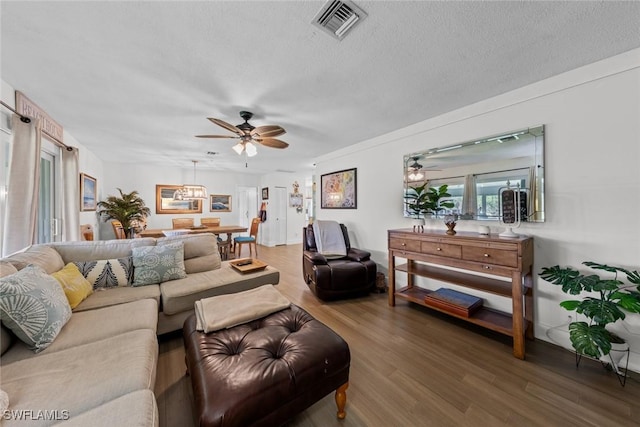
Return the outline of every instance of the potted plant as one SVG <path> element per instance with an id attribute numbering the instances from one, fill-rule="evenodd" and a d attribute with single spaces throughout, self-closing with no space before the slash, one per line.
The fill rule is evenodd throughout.
<path id="1" fill-rule="evenodd" d="M 131 238 L 132 229 L 133 225 L 143 223 L 150 214 L 150 209 L 145 204 L 144 200 L 140 198 L 137 191 L 133 191 L 130 193 L 123 193 L 119 187 L 118 190 L 121 196 L 109 196 L 103 201 L 97 202 L 98 214 L 105 220 L 116 220 L 121 222 L 127 238 Z"/>
<path id="2" fill-rule="evenodd" d="M 607 329 L 606 326 L 626 317 L 625 311 L 633 313 L 640 313 L 640 273 L 623 268 L 587 261 L 582 264 L 594 269 L 611 273 L 614 277 L 603 278 L 596 274 L 585 275 L 570 267 L 564 268 L 557 266 L 543 268 L 540 277 L 548 282 L 562 287 L 563 292 L 572 295 L 584 294 L 582 299 L 574 299 L 561 302 L 561 306 L 570 311 L 574 311 L 585 316 L 589 322 L 574 320 L 569 325 L 570 339 L 573 347 L 579 355 L 586 355 L 597 359 L 610 354 L 612 348 L 612 344 L 621 343 L 628 348 L 625 341 Z M 626 282 L 618 278 L 620 272 L 626 276 Z M 618 362 L 614 362 L 616 369 Z"/>
<path id="3" fill-rule="evenodd" d="M 414 220 L 414 225 L 424 225 L 424 214 L 428 213 L 432 213 L 437 217 L 438 213 L 446 208 L 454 208 L 454 203 L 450 201 L 441 199 L 452 196 L 447 191 L 448 185 L 442 185 L 438 188 L 434 187 L 427 188 L 427 183 L 416 187 L 409 186 L 405 195 L 405 203 L 406 209 Z"/>

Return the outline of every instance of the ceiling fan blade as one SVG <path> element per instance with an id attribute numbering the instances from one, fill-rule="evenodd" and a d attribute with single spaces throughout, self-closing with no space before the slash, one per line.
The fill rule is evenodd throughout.
<path id="1" fill-rule="evenodd" d="M 255 141 L 259 143 L 268 147 L 275 148 L 283 149 L 288 147 L 290 145 L 289 144 L 280 140 L 273 138 L 256 138 Z"/>
<path id="2" fill-rule="evenodd" d="M 238 136 L 230 135 L 196 135 L 196 137 L 203 138 L 218 138 L 235 139 L 239 138 Z"/>
<path id="3" fill-rule="evenodd" d="M 267 125 L 263 126 L 259 126 L 253 129 L 249 134 L 264 138 L 279 136 L 287 132 L 281 127 L 276 125 Z"/>
<path id="4" fill-rule="evenodd" d="M 235 126 L 228 123 L 219 119 L 213 118 L 208 118 L 210 121 L 238 135 L 244 135 L 244 132 Z"/>

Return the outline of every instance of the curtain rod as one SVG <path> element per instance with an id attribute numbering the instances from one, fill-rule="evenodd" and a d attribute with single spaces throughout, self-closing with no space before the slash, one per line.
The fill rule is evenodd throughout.
<path id="1" fill-rule="evenodd" d="M 49 133 L 45 129 L 40 131 L 44 134 L 55 143 L 59 146 L 66 149 L 68 151 L 72 151 L 73 147 L 68 146 Z M 12 107 L 4 102 L 5 101 L 0 100 L 0 104 L 14 113 L 17 114 L 24 123 L 30 123 L 32 119 L 19 113 Z"/>

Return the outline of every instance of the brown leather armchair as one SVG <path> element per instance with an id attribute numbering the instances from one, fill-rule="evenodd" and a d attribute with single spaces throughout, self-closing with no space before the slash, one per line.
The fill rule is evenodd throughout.
<path id="1" fill-rule="evenodd" d="M 347 250 L 347 256 L 337 259 L 327 259 L 317 251 L 315 236 L 311 226 L 303 228 L 303 273 L 305 281 L 320 300 L 333 300 L 343 298 L 366 295 L 375 287 L 377 266 L 374 261 L 370 260 L 370 252 L 351 247 L 346 226 L 340 223 Z"/>

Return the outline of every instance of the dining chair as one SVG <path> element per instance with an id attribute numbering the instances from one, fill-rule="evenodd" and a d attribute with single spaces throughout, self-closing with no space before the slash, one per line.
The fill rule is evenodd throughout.
<path id="1" fill-rule="evenodd" d="M 180 229 L 194 227 L 194 219 L 192 218 L 174 218 L 173 217 L 172 222 L 173 229 Z"/>
<path id="2" fill-rule="evenodd" d="M 203 226 L 211 227 L 215 227 L 220 226 L 221 220 L 219 217 L 205 217 L 200 219 L 200 224 Z"/>
<path id="3" fill-rule="evenodd" d="M 87 241 L 91 241 L 94 240 L 94 233 L 93 226 L 90 224 L 84 224 L 80 225 L 80 236 L 81 240 Z"/>
<path id="4" fill-rule="evenodd" d="M 242 246 L 248 243 L 250 252 L 250 256 L 252 256 L 252 244 L 255 249 L 255 255 L 258 256 L 257 249 L 257 245 L 256 245 L 259 226 L 261 219 L 259 218 L 253 218 L 251 224 L 249 236 L 239 236 L 234 239 L 235 252 L 235 256 L 237 259 L 242 252 Z"/>
<path id="5" fill-rule="evenodd" d="M 112 220 L 111 224 L 113 228 L 115 236 L 115 239 L 126 239 L 126 235 L 123 226 L 121 222 L 116 220 Z"/>

